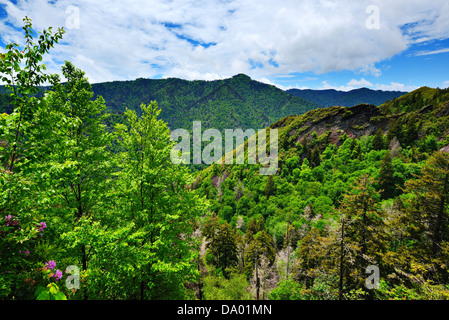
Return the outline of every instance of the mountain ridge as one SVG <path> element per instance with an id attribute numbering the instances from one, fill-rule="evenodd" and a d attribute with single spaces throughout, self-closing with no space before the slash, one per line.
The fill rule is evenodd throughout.
<path id="1" fill-rule="evenodd" d="M 92 89 L 96 96 L 101 95 L 105 100 L 109 112 L 118 113 L 123 112 L 126 107 L 138 110 L 141 103 L 156 100 L 161 110 L 161 118 L 168 123 L 170 128 L 183 128 L 190 129 L 193 121 L 199 121 L 210 122 L 210 126 L 219 129 L 240 127 L 244 129 L 251 128 L 255 129 L 266 127 L 285 116 L 293 114 L 302 114 L 312 109 L 321 107 L 316 104 L 301 98 L 292 96 L 277 87 L 256 81 L 243 74 L 237 74 L 231 78 L 210 81 L 202 80 L 185 80 L 176 78 L 158 79 L 149 79 L 139 78 L 135 80 L 109 82 L 92 84 Z M 223 118 L 232 120 L 223 123 Z"/>
<path id="2" fill-rule="evenodd" d="M 393 91 L 375 90 L 364 87 L 347 91 L 343 91 L 332 89 L 322 89 L 318 90 L 312 89 L 289 89 L 285 91 L 288 93 L 315 103 L 322 107 L 341 106 L 349 107 L 364 103 L 378 105 L 406 94 L 409 92 L 403 91 Z"/>

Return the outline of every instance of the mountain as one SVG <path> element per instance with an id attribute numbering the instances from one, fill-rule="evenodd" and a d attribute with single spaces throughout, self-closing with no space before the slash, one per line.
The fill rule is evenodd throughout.
<path id="1" fill-rule="evenodd" d="M 120 114 L 127 108 L 140 112 L 140 104 L 156 100 L 161 110 L 160 117 L 172 128 L 178 128 L 191 129 L 193 121 L 202 121 L 202 128 L 228 129 L 239 128 L 246 129 L 250 128 L 255 130 L 263 128 L 288 115 L 301 114 L 321 106 L 289 94 L 274 86 L 255 81 L 243 74 L 239 74 L 234 77 L 222 80 L 208 81 L 197 80 L 189 81 L 176 78 L 158 79 L 147 79 L 141 78 L 130 81 L 116 81 L 91 84 L 95 99 L 99 94 L 104 98 L 108 112 Z M 9 100 L 4 87 L 0 87 L 0 112 L 10 113 L 12 109 L 8 102 Z"/>
<path id="2" fill-rule="evenodd" d="M 305 207 L 310 204 L 315 208 L 315 215 L 325 216 L 332 211 L 332 207 L 338 207 L 342 194 L 350 189 L 354 179 L 364 173 L 378 178 L 382 158 L 386 150 L 390 151 L 393 158 L 396 182 L 399 187 L 420 172 L 424 162 L 435 151 L 449 152 L 449 89 L 436 89 L 423 87 L 377 106 L 370 104 L 361 104 L 350 107 L 336 106 L 312 110 L 302 115 L 294 115 L 288 116 L 273 123 L 267 128 L 279 130 L 278 170 L 272 178 L 275 184 L 273 193 L 276 197 L 273 209 L 268 210 L 270 203 L 266 198 L 268 176 L 260 176 L 258 165 L 215 164 L 199 173 L 193 187 L 214 201 L 211 210 L 230 223 L 235 223 L 240 216 L 244 216 L 246 222 L 254 215 L 261 213 L 272 233 L 276 238 L 276 224 L 285 221 L 285 212 L 298 212 L 302 214 Z M 245 210 L 239 208 L 239 197 L 246 196 Z M 221 216 L 225 206 L 232 207 L 226 209 L 226 216 Z M 396 195 L 402 192 L 398 186 Z M 321 214 L 317 208 L 322 208 Z"/>
<path id="3" fill-rule="evenodd" d="M 347 138 L 361 140 L 374 137 L 377 131 L 384 135 L 385 146 L 396 153 L 405 150 L 419 149 L 426 150 L 426 144 L 430 137 L 435 140 L 439 150 L 449 152 L 449 89 L 437 89 L 422 87 L 405 95 L 377 106 L 370 104 L 361 104 L 350 107 L 335 106 L 331 107 L 314 109 L 302 115 L 290 115 L 271 124 L 267 129 L 278 129 L 279 142 L 280 168 L 278 173 L 282 172 L 282 165 L 287 157 L 297 153 L 302 160 L 310 155 L 304 145 L 311 144 L 318 147 L 321 153 L 329 143 L 339 148 Z M 233 166 L 228 166 L 232 170 Z"/>
<path id="4" fill-rule="evenodd" d="M 449 90 L 436 88 L 438 89 L 430 88 L 425 86 L 420 88 L 395 99 L 394 100 L 383 103 L 380 107 L 384 113 L 391 113 L 395 114 L 419 110 L 424 107 L 440 106 L 449 100 Z"/>
<path id="5" fill-rule="evenodd" d="M 193 121 L 201 121 L 203 127 L 215 128 L 219 130 L 227 128 L 251 128 L 255 130 L 267 127 L 271 123 L 289 115 L 302 114 L 312 109 L 320 107 L 316 104 L 291 95 L 273 86 L 258 82 L 243 74 L 240 74 L 228 79 L 211 81 L 188 81 L 175 78 L 161 79 L 146 79 L 140 78 L 133 81 L 118 81 L 93 84 L 92 89 L 95 95 L 100 95 L 105 99 L 108 112 L 123 112 L 127 108 L 138 110 L 141 103 L 148 103 L 155 99 L 162 111 L 160 117 L 167 122 L 170 128 L 180 128 L 191 129 Z"/>
<path id="6" fill-rule="evenodd" d="M 340 106 L 346 106 L 348 107 L 364 103 L 376 105 L 376 106 L 405 94 L 408 92 L 373 90 L 366 88 L 359 88 L 347 92 L 343 91 L 339 91 L 332 89 L 321 90 L 303 89 L 290 89 L 285 92 L 315 103 L 323 107 Z"/>
<path id="7" fill-rule="evenodd" d="M 198 173 L 192 188 L 209 201 L 210 219 L 204 222 L 204 233 L 207 239 L 207 251 L 203 254 L 205 263 L 204 270 L 220 267 L 225 277 L 237 279 L 238 272 L 253 278 L 260 274 L 260 291 L 271 299 L 338 299 L 343 296 L 347 299 L 364 299 L 373 293 L 375 299 L 432 299 L 433 294 L 445 300 L 449 297 L 447 285 L 449 277 L 447 268 L 434 275 L 424 265 L 438 268 L 440 260 L 434 262 L 436 243 L 441 244 L 442 260 L 448 262 L 449 210 L 447 206 L 449 181 L 449 89 L 443 90 L 424 87 L 378 106 L 363 104 L 347 107 L 336 106 L 312 110 L 302 115 L 292 115 L 275 122 L 269 128 L 278 130 L 279 140 L 277 171 L 272 175 L 260 175 L 260 164 L 215 164 Z M 382 266 L 382 287 L 378 290 L 365 290 L 366 266 L 375 267 Z M 229 273 L 217 254 L 213 257 L 213 252 L 223 252 L 235 258 L 233 273 Z M 253 266 L 255 245 L 260 250 L 264 250 L 264 264 Z M 208 292 L 216 287 L 205 281 L 204 291 Z M 428 276 L 435 283 L 414 281 Z M 410 259 L 421 268 L 410 268 Z M 433 227 L 442 222 L 445 229 Z M 223 238 L 225 233 L 236 236 Z M 280 277 L 279 283 L 271 280 Z"/>

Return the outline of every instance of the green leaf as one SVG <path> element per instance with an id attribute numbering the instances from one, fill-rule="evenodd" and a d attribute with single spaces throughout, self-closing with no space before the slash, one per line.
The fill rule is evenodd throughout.
<path id="1" fill-rule="evenodd" d="M 51 297 L 49 292 L 44 290 L 45 291 L 43 291 L 38 295 L 37 300 L 51 300 Z"/>
<path id="2" fill-rule="evenodd" d="M 53 284 L 49 284 L 48 287 L 50 288 L 49 291 L 51 294 L 56 295 L 59 291 L 59 289 L 57 285 Z"/>
<path id="3" fill-rule="evenodd" d="M 55 298 L 54 296 L 55 300 L 67 300 L 67 298 L 62 292 L 58 292 L 55 296 Z"/>
<path id="4" fill-rule="evenodd" d="M 38 285 L 35 295 L 37 298 L 44 290 L 45 292 L 45 288 L 40 285 Z"/>

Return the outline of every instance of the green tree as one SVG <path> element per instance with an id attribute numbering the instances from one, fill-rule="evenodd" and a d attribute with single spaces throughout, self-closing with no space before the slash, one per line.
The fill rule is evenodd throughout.
<path id="1" fill-rule="evenodd" d="M 380 129 L 377 129 L 374 135 L 372 143 L 372 148 L 375 150 L 383 150 L 385 147 L 384 135 L 382 129 L 378 128 Z"/>
<path id="2" fill-rule="evenodd" d="M 269 267 L 275 262 L 276 252 L 274 242 L 272 237 L 264 229 L 253 236 L 247 246 L 244 254 L 245 264 L 245 270 L 247 275 L 251 275 L 254 271 L 256 283 L 256 299 L 259 300 L 260 296 L 260 283 L 261 279 L 259 273 L 263 260 L 267 262 Z"/>
<path id="3" fill-rule="evenodd" d="M 30 175 L 35 175 L 35 180 L 39 182 L 39 192 L 46 206 L 42 208 L 53 225 L 55 235 L 54 244 L 61 244 L 58 235 L 64 235 L 74 242 L 62 244 L 67 248 L 71 247 L 70 254 L 81 264 L 83 272 L 87 271 L 89 260 L 97 249 L 92 244 L 93 229 L 91 224 L 103 219 L 107 222 L 106 211 L 112 172 L 111 154 L 108 149 L 112 139 L 112 134 L 108 133 L 103 122 L 106 116 L 103 112 L 105 108 L 104 100 L 99 97 L 92 101 L 93 93 L 84 72 L 74 67 L 69 61 L 61 69 L 66 80 L 63 84 L 56 75 L 51 79 L 54 84 L 52 91 L 47 92 L 41 106 L 35 114 L 35 126 L 29 130 L 32 137 L 26 145 L 31 151 L 31 157 L 36 160 L 30 166 Z M 84 294 L 87 299 L 87 291 Z"/>
<path id="4" fill-rule="evenodd" d="M 24 276 L 29 269 L 40 260 L 34 249 L 38 242 L 45 234 L 39 231 L 38 223 L 43 222 L 43 217 L 39 210 L 42 205 L 41 199 L 35 195 L 36 182 L 26 171 L 32 159 L 30 154 L 31 150 L 23 144 L 31 139 L 27 133 L 33 121 L 33 115 L 39 109 L 42 99 L 34 96 L 39 92 L 38 86 L 49 80 L 49 76 L 45 72 L 45 66 L 42 62 L 44 56 L 62 37 L 64 32 L 61 28 L 54 34 L 50 28 L 42 31 L 36 43 L 34 38 L 31 20 L 25 16 L 23 29 L 25 33 L 25 42 L 22 46 L 14 42 L 6 45 L 4 53 L 0 53 L 0 77 L 9 92 L 8 101 L 13 109 L 11 114 L 2 117 L 0 121 L 0 210 L 1 214 L 0 231 L 0 298 L 26 298 L 27 290 L 23 288 Z"/>
<path id="5" fill-rule="evenodd" d="M 310 163 L 312 168 L 318 167 L 320 165 L 321 161 L 320 155 L 320 151 L 317 145 L 313 149 L 311 156 Z"/>
<path id="6" fill-rule="evenodd" d="M 391 153 L 388 149 L 381 163 L 381 165 L 378 179 L 379 187 L 381 190 L 381 199 L 393 198 L 396 194 L 396 189 L 394 175 L 394 170 L 391 157 Z"/>
<path id="7" fill-rule="evenodd" d="M 229 278 L 229 272 L 228 268 L 236 266 L 238 261 L 237 254 L 237 244 L 238 246 L 236 230 L 229 225 L 226 221 L 218 221 L 217 218 L 212 218 L 205 225 L 203 232 L 207 240 L 206 248 L 207 248 L 214 259 L 213 264 L 220 269 L 227 279 Z"/>
<path id="8" fill-rule="evenodd" d="M 273 175 L 269 175 L 267 179 L 265 190 L 265 195 L 267 198 L 268 199 L 273 195 L 275 195 L 276 190 L 276 186 L 273 177 Z"/>
<path id="9" fill-rule="evenodd" d="M 391 254 L 390 264 L 394 266 L 394 271 L 402 277 L 406 283 L 413 283 L 418 282 L 423 284 L 429 281 L 435 284 L 447 283 L 449 276 L 447 264 L 449 256 L 449 154 L 441 152 L 435 152 L 427 161 L 423 167 L 421 175 L 407 182 L 405 193 L 410 196 L 406 198 L 403 211 L 398 220 L 398 225 L 402 226 L 402 237 L 399 248 Z"/>
<path id="10" fill-rule="evenodd" d="M 198 275 L 195 263 L 198 257 L 198 240 L 192 236 L 197 227 L 196 220 L 205 210 L 204 202 L 187 187 L 194 181 L 186 167 L 172 164 L 170 156 L 174 143 L 170 138 L 170 132 L 167 124 L 158 118 L 161 111 L 158 106 L 154 101 L 147 105 L 141 104 L 142 116 L 138 117 L 135 111 L 126 110 L 127 124 L 117 125 L 117 134 L 122 151 L 119 158 L 120 171 L 117 191 L 120 196 L 118 211 L 120 215 L 116 217 L 133 226 L 131 230 L 133 241 L 130 243 L 133 263 L 122 267 L 134 270 L 133 283 L 138 284 L 138 296 L 142 299 L 163 299 L 184 297 L 186 281 L 194 282 Z"/>
<path id="11" fill-rule="evenodd" d="M 6 83 L 6 87 L 10 92 L 10 98 L 16 114 L 13 133 L 12 139 L 7 139 L 10 147 L 6 155 L 9 160 L 8 169 L 11 173 L 14 169 L 14 165 L 17 158 L 20 154 L 20 139 L 24 137 L 23 132 L 25 128 L 22 128 L 24 121 L 32 119 L 31 118 L 40 100 L 34 96 L 40 91 L 38 86 L 50 80 L 49 75 L 45 74 L 46 66 L 41 63 L 43 57 L 62 37 L 64 31 L 61 27 L 54 35 L 51 27 L 45 30 L 39 35 L 38 43 L 34 43 L 31 19 L 25 16 L 23 29 L 25 33 L 25 44 L 23 48 L 18 44 L 13 42 L 6 46 L 6 52 L 0 54 L 0 73 L 2 81 Z"/>
<path id="12" fill-rule="evenodd" d="M 375 265 L 379 267 L 382 262 L 382 257 L 386 247 L 385 230 L 385 226 L 382 217 L 380 208 L 378 204 L 379 198 L 379 193 L 373 189 L 374 178 L 367 175 L 362 175 L 355 183 L 351 190 L 345 195 L 341 203 L 340 210 L 342 216 L 341 220 L 339 241 L 340 247 L 339 253 L 340 257 L 339 275 L 340 279 L 340 299 L 352 290 L 364 289 L 365 269 L 370 265 Z"/>
<path id="13" fill-rule="evenodd" d="M 244 274 L 232 273 L 228 279 L 222 277 L 211 275 L 207 276 L 204 280 L 204 296 L 206 300 L 248 300 L 251 298 L 248 289 L 249 284 Z"/>

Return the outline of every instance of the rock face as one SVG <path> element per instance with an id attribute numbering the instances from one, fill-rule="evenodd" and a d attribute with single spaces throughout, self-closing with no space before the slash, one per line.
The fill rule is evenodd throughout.
<path id="1" fill-rule="evenodd" d="M 312 110 L 301 116 L 289 116 L 274 123 L 270 128 L 282 128 L 286 133 L 281 138 L 284 148 L 304 140 L 311 141 L 315 132 L 317 137 L 326 134 L 328 141 L 339 146 L 342 142 L 341 136 L 346 134 L 346 136 L 359 139 L 364 136 L 370 136 L 380 129 L 384 135 L 389 135 L 389 141 L 392 152 L 396 152 L 402 148 L 404 143 L 413 144 L 430 134 L 434 134 L 440 141 L 449 141 L 449 101 L 440 99 L 437 103 L 432 103 L 419 107 L 415 102 L 415 108 L 409 111 L 407 105 L 415 101 L 410 102 L 405 98 L 401 96 L 401 104 L 394 100 L 378 107 L 368 104 L 362 104 L 351 107 L 341 107 L 337 106 L 321 109 Z M 440 150 L 449 153 L 449 143 Z M 410 94 L 416 98 L 416 91 Z M 389 105 L 396 105 L 395 110 Z"/>
<path id="2" fill-rule="evenodd" d="M 439 150 L 442 152 L 444 152 L 449 153 L 449 145 L 447 145 Z"/>

